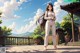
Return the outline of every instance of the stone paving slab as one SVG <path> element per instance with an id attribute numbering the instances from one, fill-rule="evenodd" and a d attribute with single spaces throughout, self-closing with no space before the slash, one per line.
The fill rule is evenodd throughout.
<path id="1" fill-rule="evenodd" d="M 49 45 L 46 51 L 45 52 L 44 47 L 43 45 L 30 45 L 32 46 L 28 45 L 26 46 L 15 46 L 5 47 L 5 49 L 6 53 L 80 53 L 80 46 L 57 46 L 58 48 L 56 51 L 52 45 Z"/>

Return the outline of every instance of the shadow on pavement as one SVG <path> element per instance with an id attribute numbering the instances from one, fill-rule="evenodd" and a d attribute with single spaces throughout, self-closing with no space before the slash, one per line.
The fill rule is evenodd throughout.
<path id="1" fill-rule="evenodd" d="M 65 51 L 61 53 L 80 53 L 80 51 L 75 51 L 71 52 L 67 51 Z"/>
<path id="2" fill-rule="evenodd" d="M 56 53 L 56 51 L 36 51 L 38 50 L 31 52 L 32 51 L 27 51 L 19 52 L 13 51 L 15 52 L 5 52 L 8 53 Z"/>
<path id="3" fill-rule="evenodd" d="M 47 51 L 34 50 L 31 51 L 31 50 L 19 52 L 15 51 L 9 52 L 10 51 L 6 51 L 6 53 L 80 53 L 80 48 L 58 48 L 57 50 L 51 49 L 47 49 Z"/>
<path id="4" fill-rule="evenodd" d="M 59 48 L 56 50 L 80 50 L 80 48 Z M 55 50 L 53 49 L 46 49 L 49 50 Z"/>
<path id="5" fill-rule="evenodd" d="M 76 52 L 72 51 L 74 52 L 65 51 L 61 52 L 51 51 L 36 51 L 32 52 L 28 51 L 19 52 L 13 51 L 15 52 L 5 52 L 8 53 L 80 53 L 80 51 L 74 51 Z"/>

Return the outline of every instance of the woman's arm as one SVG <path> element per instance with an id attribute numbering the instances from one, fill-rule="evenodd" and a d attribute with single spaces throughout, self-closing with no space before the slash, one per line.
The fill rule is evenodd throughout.
<path id="1" fill-rule="evenodd" d="M 47 11 L 46 10 L 44 19 L 50 20 L 53 19 L 51 20 L 56 20 L 54 12 L 53 14 L 52 12 L 49 16 Z"/>
<path id="2" fill-rule="evenodd" d="M 56 20 L 55 13 L 54 14 L 54 22 Z"/>
<path id="3" fill-rule="evenodd" d="M 53 18 L 49 16 L 48 17 L 48 12 L 46 10 L 44 18 L 45 19 L 47 20 Z"/>

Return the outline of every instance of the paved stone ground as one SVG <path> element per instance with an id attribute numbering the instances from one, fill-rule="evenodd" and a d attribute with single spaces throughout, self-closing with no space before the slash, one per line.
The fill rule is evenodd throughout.
<path id="1" fill-rule="evenodd" d="M 44 46 L 42 45 L 30 45 L 32 46 L 28 45 L 26 46 L 10 46 L 5 48 L 5 50 L 6 52 L 4 53 L 80 53 L 80 46 L 57 46 L 58 48 L 56 51 L 52 45 L 49 45 L 46 51 L 44 50 Z M 1 49 L 1 48 L 0 47 L 0 49 Z M 3 51 L 4 51 L 4 50 L 3 49 Z M 1 53 L 2 53 L 2 52 L 1 51 Z"/>

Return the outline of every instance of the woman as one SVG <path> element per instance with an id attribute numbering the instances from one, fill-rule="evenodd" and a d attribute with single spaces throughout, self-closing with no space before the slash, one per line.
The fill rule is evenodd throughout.
<path id="1" fill-rule="evenodd" d="M 50 30 L 51 28 L 52 32 L 52 40 L 54 44 L 54 48 L 57 49 L 56 44 L 56 33 L 55 20 L 56 20 L 54 11 L 53 10 L 53 5 L 50 3 L 49 3 L 46 9 L 46 10 L 44 17 L 45 21 L 46 19 L 45 28 L 45 32 L 44 45 L 45 49 L 47 49 L 48 43 L 48 38 Z"/>

